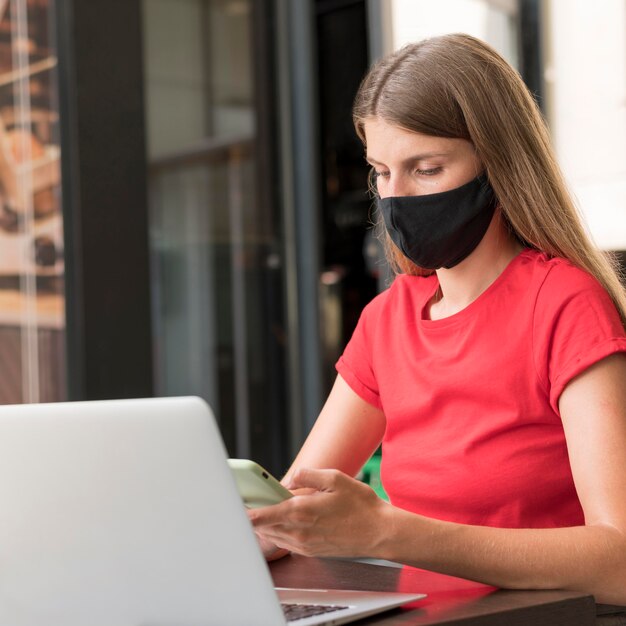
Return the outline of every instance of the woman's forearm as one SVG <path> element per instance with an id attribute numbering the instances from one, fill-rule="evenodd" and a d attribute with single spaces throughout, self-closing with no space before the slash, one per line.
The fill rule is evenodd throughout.
<path id="1" fill-rule="evenodd" d="M 598 602 L 626 605 L 626 540 L 620 532 L 609 526 L 591 526 L 551 529 L 505 529 L 463 525 L 429 519 L 389 506 L 380 521 L 385 538 L 377 549 L 378 557 L 506 588 L 531 589 L 559 588 L 585 591 L 593 594 Z"/>
<path id="2" fill-rule="evenodd" d="M 359 397 L 347 384 L 341 376 L 337 376 L 334 386 L 312 430 L 293 463 L 281 482 L 289 484 L 297 468 L 336 468 L 354 477 L 381 442 L 384 432 L 386 423 L 383 411 L 372 406 Z"/>

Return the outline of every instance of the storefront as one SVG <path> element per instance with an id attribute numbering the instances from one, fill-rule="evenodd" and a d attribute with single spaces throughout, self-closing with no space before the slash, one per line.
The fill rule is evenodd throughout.
<path id="1" fill-rule="evenodd" d="M 362 149 L 351 127 L 350 106 L 356 89 L 371 60 L 413 39 L 461 29 L 488 40 L 519 68 L 548 118 L 560 156 L 601 246 L 619 251 L 626 248 L 625 144 L 614 139 L 625 135 L 624 4 L 613 0 L 593 9 L 558 1 L 448 0 L 434 4 L 409 0 L 0 0 L 0 177 L 2 196 L 0 223 L 0 403 L 165 395 L 200 394 L 214 407 L 230 454 L 255 458 L 276 473 L 282 472 L 313 422 L 334 377 L 333 367 L 365 303 L 387 284 L 389 275 L 370 227 L 371 204 Z M 573 74 L 568 59 L 577 56 L 574 33 L 610 24 L 592 53 L 602 60 L 602 73 Z M 591 150 L 609 150 L 610 166 L 588 157 Z M 594 84 L 585 98 L 573 98 L 580 84 Z"/>

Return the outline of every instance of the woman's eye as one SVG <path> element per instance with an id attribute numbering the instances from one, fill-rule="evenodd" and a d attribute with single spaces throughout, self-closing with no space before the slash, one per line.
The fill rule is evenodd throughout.
<path id="1" fill-rule="evenodd" d="M 389 172 L 382 172 L 376 171 L 375 170 L 374 175 L 376 179 L 381 178 L 385 178 L 389 177 Z"/>
<path id="2" fill-rule="evenodd" d="M 437 174 L 441 172 L 442 168 L 440 167 L 434 167 L 436 168 L 424 169 L 416 169 L 416 173 L 423 176 L 432 176 Z"/>

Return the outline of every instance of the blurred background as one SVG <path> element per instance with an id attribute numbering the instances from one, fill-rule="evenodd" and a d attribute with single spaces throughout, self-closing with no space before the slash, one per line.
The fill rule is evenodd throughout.
<path id="1" fill-rule="evenodd" d="M 623 254 L 626 249 L 626 0 L 542 0 L 201 0 L 0 0 L 0 403 L 197 394 L 212 404 L 231 456 L 252 457 L 277 473 L 283 472 L 311 426 L 334 379 L 334 366 L 365 304 L 389 283 L 390 276 L 371 228 L 372 213 L 363 150 L 351 127 L 351 103 L 361 79 L 373 60 L 409 42 L 448 32 L 468 32 L 490 43 L 519 70 L 546 117 L 562 167 L 592 236 L 600 247 Z"/>

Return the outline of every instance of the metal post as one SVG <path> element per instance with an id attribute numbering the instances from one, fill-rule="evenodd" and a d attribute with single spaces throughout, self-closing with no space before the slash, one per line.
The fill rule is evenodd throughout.
<path id="1" fill-rule="evenodd" d="M 291 439 L 292 453 L 297 450 L 316 419 L 322 403 L 321 354 L 319 323 L 319 286 L 320 264 L 319 238 L 320 222 L 319 170 L 317 124 L 317 88 L 315 76 L 314 15 L 310 0 L 277 0 L 277 56 L 280 111 L 281 161 L 283 177 L 283 198 L 288 331 L 290 339 L 289 356 L 291 383 Z"/>

